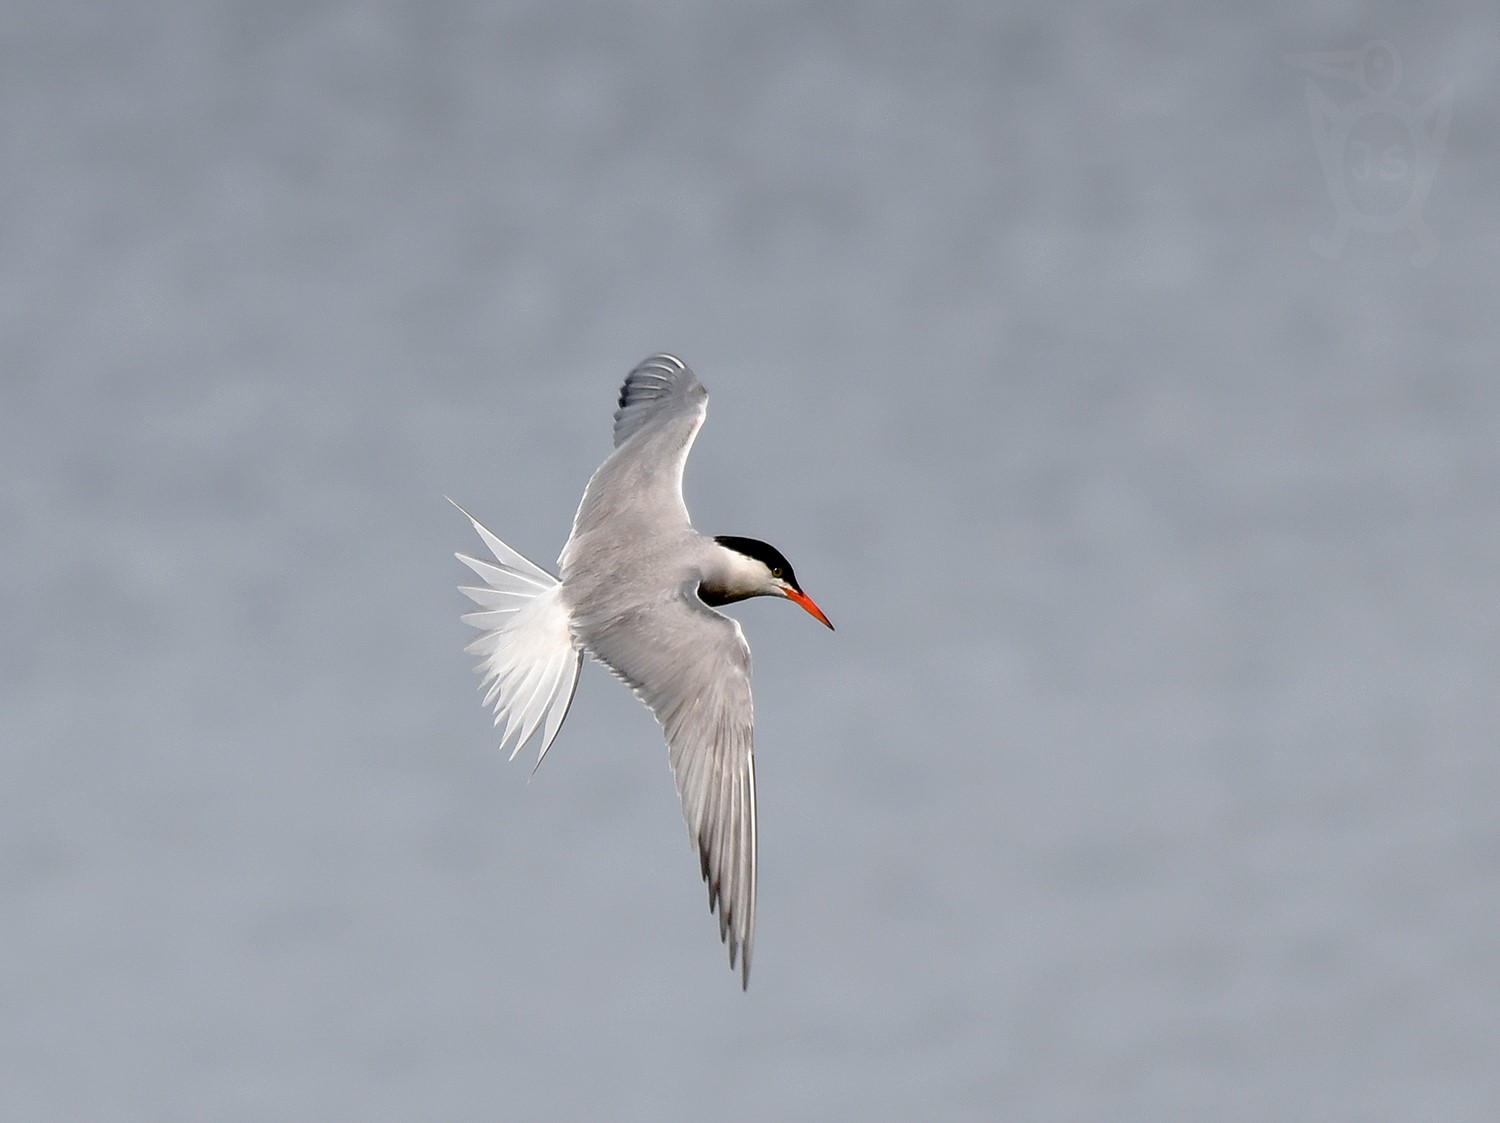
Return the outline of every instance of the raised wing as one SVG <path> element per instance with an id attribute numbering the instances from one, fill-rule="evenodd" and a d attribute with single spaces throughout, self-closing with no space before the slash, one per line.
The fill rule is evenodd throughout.
<path id="1" fill-rule="evenodd" d="M 687 457 L 706 415 L 707 392 L 684 363 L 670 355 L 654 355 L 643 361 L 625 378 L 613 427 L 615 448 L 591 477 L 576 513 L 572 534 L 560 558 L 565 583 L 576 559 L 582 556 L 613 556 L 623 543 L 647 542 L 689 527 L 690 520 L 682 495 L 682 479 Z"/>
<path id="2" fill-rule="evenodd" d="M 727 943 L 731 967 L 739 960 L 744 988 L 748 986 L 756 903 L 756 823 L 750 652 L 738 623 L 704 606 L 691 592 L 647 605 L 634 607 L 608 619 L 575 619 L 575 630 L 594 656 L 631 687 L 656 716 L 665 733 L 671 765 L 689 830 L 698 848 L 702 873 L 708 885 L 710 910 L 718 912 L 721 938 Z"/>

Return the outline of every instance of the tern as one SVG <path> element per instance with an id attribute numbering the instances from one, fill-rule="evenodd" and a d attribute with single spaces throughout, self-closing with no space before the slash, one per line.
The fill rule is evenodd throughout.
<path id="1" fill-rule="evenodd" d="M 461 618 L 481 633 L 465 650 L 477 657 L 485 704 L 504 725 L 500 746 L 512 745 L 511 758 L 540 730 L 539 767 L 571 706 L 584 654 L 591 656 L 632 689 L 661 724 L 678 793 L 732 969 L 738 956 L 742 985 L 747 990 L 756 911 L 757 849 L 750 650 L 738 622 L 715 609 L 757 595 L 789 599 L 832 630 L 828 617 L 802 590 L 788 560 L 775 547 L 750 537 L 702 535 L 693 528 L 681 491 L 685 462 L 706 415 L 707 392 L 685 363 L 668 353 L 646 358 L 625 379 L 614 416 L 613 451 L 595 471 L 585 489 L 555 577 L 507 545 L 460 507 L 493 556 L 494 562 L 456 554 L 485 584 L 461 589 L 478 607 Z"/>

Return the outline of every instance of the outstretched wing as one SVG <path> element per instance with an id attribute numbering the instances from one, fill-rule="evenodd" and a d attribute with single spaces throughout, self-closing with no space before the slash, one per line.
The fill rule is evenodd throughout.
<path id="1" fill-rule="evenodd" d="M 738 623 L 704 606 L 689 593 L 629 609 L 613 618 L 575 620 L 575 631 L 594 656 L 631 687 L 656 716 L 664 731 L 671 765 L 689 830 L 698 848 L 702 873 L 708 884 L 710 910 L 718 911 L 721 939 L 727 943 L 731 967 L 739 959 L 743 986 L 748 986 L 756 903 L 756 823 L 750 652 Z"/>
<path id="2" fill-rule="evenodd" d="M 589 536 L 602 535 L 610 545 L 606 553 L 622 540 L 649 541 L 691 525 L 681 490 L 686 459 L 705 418 L 708 394 L 691 370 L 674 356 L 662 354 L 648 357 L 628 375 L 622 387 L 614 427 L 615 448 L 591 477 L 576 513 L 572 534 L 559 560 L 567 582 L 573 557 L 587 552 Z"/>

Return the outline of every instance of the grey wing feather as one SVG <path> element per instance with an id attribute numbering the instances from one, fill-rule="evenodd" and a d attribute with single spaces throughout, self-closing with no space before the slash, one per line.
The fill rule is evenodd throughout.
<path id="1" fill-rule="evenodd" d="M 576 558 L 611 555 L 622 540 L 645 542 L 688 527 L 691 522 L 682 496 L 682 479 L 687 457 L 706 415 L 707 392 L 681 361 L 669 355 L 654 355 L 640 363 L 625 380 L 615 418 L 614 435 L 615 448 L 591 477 L 575 515 L 573 531 L 559 559 L 565 583 L 574 580 Z"/>
<path id="2" fill-rule="evenodd" d="M 738 623 L 702 605 L 689 594 L 630 609 L 607 620 L 575 619 L 576 631 L 594 656 L 631 687 L 656 716 L 665 733 L 671 766 L 689 830 L 698 848 L 702 873 L 708 887 L 710 909 L 719 913 L 721 939 L 727 943 L 731 967 L 738 961 L 747 988 L 754 929 L 756 898 L 756 822 L 750 651 Z"/>
<path id="3" fill-rule="evenodd" d="M 627 377 L 622 387 L 617 411 L 614 416 L 614 446 L 618 448 L 631 437 L 654 421 L 686 413 L 700 413 L 708 395 L 693 373 L 680 359 L 668 354 L 655 354 L 642 361 Z"/>

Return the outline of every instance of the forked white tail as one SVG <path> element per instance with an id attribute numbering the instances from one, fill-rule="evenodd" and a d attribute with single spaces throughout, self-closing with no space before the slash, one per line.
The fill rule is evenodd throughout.
<path id="1" fill-rule="evenodd" d="M 494 725 L 505 722 L 500 747 L 512 743 L 511 760 L 541 726 L 543 735 L 534 773 L 553 742 L 569 709 L 576 687 L 582 655 L 574 646 L 559 581 L 497 538 L 455 502 L 494 555 L 495 564 L 460 553 L 455 555 L 486 583 L 481 587 L 465 586 L 460 589 L 481 609 L 462 615 L 462 620 L 482 633 L 465 648 L 477 658 L 485 707 L 494 707 Z"/>

